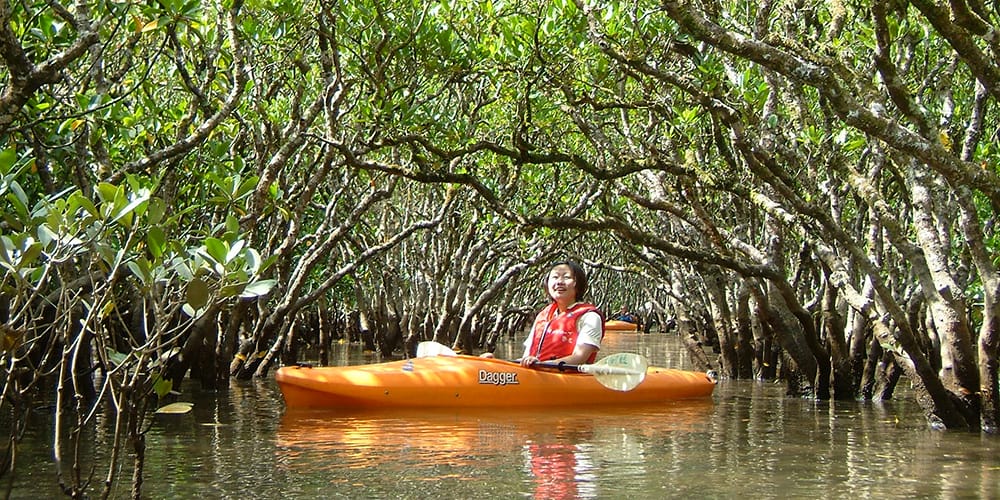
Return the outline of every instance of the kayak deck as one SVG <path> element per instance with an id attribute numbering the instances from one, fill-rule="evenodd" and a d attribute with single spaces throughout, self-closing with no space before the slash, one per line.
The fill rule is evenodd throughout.
<path id="1" fill-rule="evenodd" d="M 616 391 L 603 386 L 591 375 L 522 367 L 509 361 L 471 356 L 433 356 L 375 364 L 339 367 L 282 367 L 277 370 L 276 377 L 288 408 L 327 407 L 381 408 L 576 406 L 617 405 L 657 402 L 710 396 L 716 383 L 704 373 L 649 366 L 644 381 L 631 391 Z"/>

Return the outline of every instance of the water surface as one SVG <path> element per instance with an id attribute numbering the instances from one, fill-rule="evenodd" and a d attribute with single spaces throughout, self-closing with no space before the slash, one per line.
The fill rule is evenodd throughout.
<path id="1" fill-rule="evenodd" d="M 1000 439 L 979 434 L 929 431 L 916 404 L 909 397 L 885 403 L 829 402 L 785 398 L 781 384 L 751 381 L 721 381 L 712 398 L 659 405 L 610 409 L 452 410 L 403 411 L 285 410 L 274 380 L 233 383 L 229 392 L 206 393 L 189 386 L 185 397 L 196 404 L 191 414 L 156 418 L 149 432 L 144 490 L 146 498 L 429 498 L 728 498 L 751 495 L 755 498 L 1000 498 Z M 23 441 L 13 498 L 58 497 L 47 428 L 35 428 Z M 638 352 L 660 366 L 689 368 L 688 359 L 675 336 L 615 333 L 608 336 L 604 352 Z M 372 361 L 352 345 L 342 355 L 353 364 Z M 114 497 L 127 498 L 130 488 L 127 468 Z M 107 473 L 101 461 L 96 472 L 98 482 Z M 500 351 L 508 358 L 516 346 Z M 98 431 L 95 441 L 111 437 Z M 35 418 L 45 421 L 43 409 Z"/>

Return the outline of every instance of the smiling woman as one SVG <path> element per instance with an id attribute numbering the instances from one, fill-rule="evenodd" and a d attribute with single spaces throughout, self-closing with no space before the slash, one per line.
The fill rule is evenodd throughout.
<path id="1" fill-rule="evenodd" d="M 522 366 L 529 366 L 540 361 L 573 364 L 594 362 L 604 335 L 603 314 L 592 304 L 580 301 L 586 294 L 588 287 L 587 274 L 580 265 L 572 261 L 562 261 L 553 265 L 544 279 L 543 287 L 552 302 L 537 315 L 530 333 L 524 344 L 525 348 L 521 361 Z"/>

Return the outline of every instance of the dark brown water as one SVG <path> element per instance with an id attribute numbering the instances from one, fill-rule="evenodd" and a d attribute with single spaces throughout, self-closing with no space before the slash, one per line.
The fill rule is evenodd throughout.
<path id="1" fill-rule="evenodd" d="M 251 383 L 233 383 L 231 391 L 214 395 L 192 391 L 184 396 L 197 404 L 192 414 L 156 419 L 149 433 L 144 491 L 147 498 L 529 498 L 838 498 L 1000 498 L 1000 438 L 929 430 L 914 402 L 908 398 L 885 403 L 825 402 L 784 398 L 781 385 L 751 381 L 721 382 L 711 399 L 621 409 L 573 410 L 564 409 L 373 412 L 315 411 L 286 412 L 273 379 Z M 13 498 L 56 497 L 59 493 L 50 461 L 47 428 L 29 434 L 22 445 Z M 649 358 L 652 364 L 688 368 L 688 360 L 675 336 L 614 334 L 607 339 L 605 352 L 637 352 Z M 354 364 L 370 361 L 354 347 L 345 347 L 339 358 Z M 114 497 L 127 497 L 129 485 L 127 468 Z M 108 472 L 100 468 L 95 472 L 98 484 Z M 93 440 L 109 440 L 110 435 L 97 434 Z"/>

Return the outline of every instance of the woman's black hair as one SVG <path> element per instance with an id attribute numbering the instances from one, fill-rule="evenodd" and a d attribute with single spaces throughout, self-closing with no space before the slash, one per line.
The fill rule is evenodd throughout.
<path id="1" fill-rule="evenodd" d="M 548 275 L 556 266 L 564 265 L 570 268 L 576 284 L 576 298 L 578 301 L 583 299 L 589 287 L 589 283 L 586 271 L 576 262 L 570 260 L 556 261 L 548 267 L 548 271 L 542 276 L 542 289 L 548 297 Z"/>

